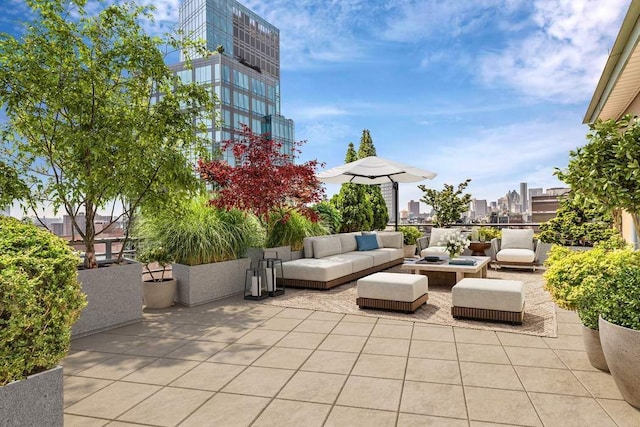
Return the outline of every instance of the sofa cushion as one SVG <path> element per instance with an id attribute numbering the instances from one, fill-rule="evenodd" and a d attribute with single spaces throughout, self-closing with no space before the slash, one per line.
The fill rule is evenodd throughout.
<path id="1" fill-rule="evenodd" d="M 533 250 L 533 229 L 503 229 L 500 248 L 503 249 L 528 249 Z"/>
<path id="2" fill-rule="evenodd" d="M 375 231 L 363 231 L 362 230 L 361 235 L 375 235 L 377 240 L 378 248 L 380 248 L 384 247 L 383 244 L 383 242 L 379 234 Z"/>
<path id="3" fill-rule="evenodd" d="M 459 234 L 459 230 L 451 228 L 432 228 L 429 241 L 429 247 L 440 246 L 440 242 L 448 235 L 452 233 L 456 233 Z"/>
<path id="4" fill-rule="evenodd" d="M 387 251 L 383 249 L 374 249 L 376 250 L 356 252 L 373 258 L 373 265 L 376 266 L 392 261 L 392 257 L 391 252 Z"/>
<path id="5" fill-rule="evenodd" d="M 533 263 L 535 259 L 535 252 L 531 250 L 527 249 L 501 249 L 496 255 L 496 260 L 500 262 L 509 263 L 507 262 L 522 263 Z"/>
<path id="6" fill-rule="evenodd" d="M 375 235 L 364 235 L 360 236 L 355 236 L 358 251 L 369 251 L 374 250 L 379 248 L 379 246 Z"/>
<path id="7" fill-rule="evenodd" d="M 314 257 L 313 248 L 313 241 L 316 237 L 305 237 L 303 240 L 304 257 L 307 258 L 312 258 Z"/>
<path id="8" fill-rule="evenodd" d="M 358 272 L 370 268 L 374 266 L 374 261 L 373 257 L 362 254 L 362 252 L 350 252 L 328 257 L 330 258 L 326 258 L 330 260 L 340 261 L 349 260 L 352 264 L 352 273 Z"/>
<path id="9" fill-rule="evenodd" d="M 325 237 L 318 237 L 313 240 L 313 257 L 317 259 L 322 258 L 333 255 L 341 254 L 341 244 L 340 239 L 336 236 L 327 236 Z"/>
<path id="10" fill-rule="evenodd" d="M 356 235 L 359 235 L 359 233 L 342 233 L 337 235 L 341 242 L 341 249 L 342 253 L 351 252 L 357 250 L 357 242 L 355 238 Z"/>
<path id="11" fill-rule="evenodd" d="M 403 259 L 404 257 L 404 249 L 400 248 L 385 247 L 378 250 L 378 251 L 389 254 L 389 256 L 386 262 L 389 262 L 398 259 Z"/>
<path id="12" fill-rule="evenodd" d="M 353 272 L 353 264 L 351 260 L 345 259 L 332 258 L 312 259 L 303 258 L 283 263 L 283 274 L 285 278 L 292 279 L 327 282 L 350 274 Z"/>
<path id="13" fill-rule="evenodd" d="M 400 232 L 381 232 L 377 234 L 379 236 L 384 248 L 403 248 L 404 235 Z"/>

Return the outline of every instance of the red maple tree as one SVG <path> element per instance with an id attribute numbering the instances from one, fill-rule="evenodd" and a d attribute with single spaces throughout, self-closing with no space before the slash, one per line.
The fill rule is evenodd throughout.
<path id="1" fill-rule="evenodd" d="M 241 137 L 237 140 L 227 140 L 220 146 L 223 151 L 231 149 L 236 162 L 235 167 L 221 159 L 208 162 L 199 160 L 197 167 L 201 177 L 217 187 L 216 196 L 209 201 L 211 205 L 228 209 L 236 208 L 251 212 L 257 216 L 264 225 L 268 225 L 270 213 L 276 210 L 298 209 L 301 213 L 313 220 L 317 220 L 317 214 L 307 206 L 322 200 L 324 190 L 316 176 L 316 168 L 321 164 L 316 160 L 311 160 L 301 164 L 294 164 L 295 157 L 300 151 L 299 147 L 306 141 L 293 142 L 292 154 L 287 154 L 282 151 L 283 144 L 270 138 L 268 134 L 255 134 L 247 125 L 242 125 Z"/>

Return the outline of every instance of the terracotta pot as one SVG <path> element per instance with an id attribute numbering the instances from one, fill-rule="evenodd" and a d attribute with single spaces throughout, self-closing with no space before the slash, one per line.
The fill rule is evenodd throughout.
<path id="1" fill-rule="evenodd" d="M 584 345 L 587 355 L 592 366 L 603 371 L 610 372 L 602 349 L 599 331 L 587 327 L 582 324 L 582 333 Z"/>
<path id="2" fill-rule="evenodd" d="M 143 282 L 143 295 L 145 306 L 148 308 L 166 308 L 172 306 L 176 295 L 177 283 L 177 279 L 166 279 L 162 282 L 146 281 Z"/>
<path id="3" fill-rule="evenodd" d="M 608 366 L 617 386 L 623 397 L 629 404 L 640 409 L 640 361 L 640 331 L 631 329 L 613 324 L 601 318 L 600 317 L 599 322 L 600 336 L 603 350 Z"/>

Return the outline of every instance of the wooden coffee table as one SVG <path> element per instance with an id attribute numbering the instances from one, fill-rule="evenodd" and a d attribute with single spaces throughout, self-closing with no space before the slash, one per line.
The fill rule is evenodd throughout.
<path id="1" fill-rule="evenodd" d="M 429 285 L 449 285 L 453 286 L 465 277 L 487 278 L 487 268 L 491 259 L 490 257 L 476 256 L 465 256 L 464 258 L 474 259 L 477 263 L 471 266 L 463 265 L 452 265 L 447 262 L 441 263 L 416 263 L 416 261 L 407 261 L 402 264 L 402 268 L 416 274 L 425 274 L 429 279 Z"/>

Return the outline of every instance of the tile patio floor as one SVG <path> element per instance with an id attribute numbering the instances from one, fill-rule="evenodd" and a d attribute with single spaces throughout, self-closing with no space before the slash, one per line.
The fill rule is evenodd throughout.
<path id="1" fill-rule="evenodd" d="M 611 377 L 591 367 L 584 352 L 579 322 L 575 313 L 558 310 L 558 339 L 380 319 L 275 307 L 236 298 L 194 308 L 176 308 L 147 312 L 142 323 L 72 341 L 72 350 L 64 362 L 65 426 L 140 425 L 167 426 L 479 426 L 504 425 L 543 426 L 640 426 L 640 413 L 622 400 Z"/>

